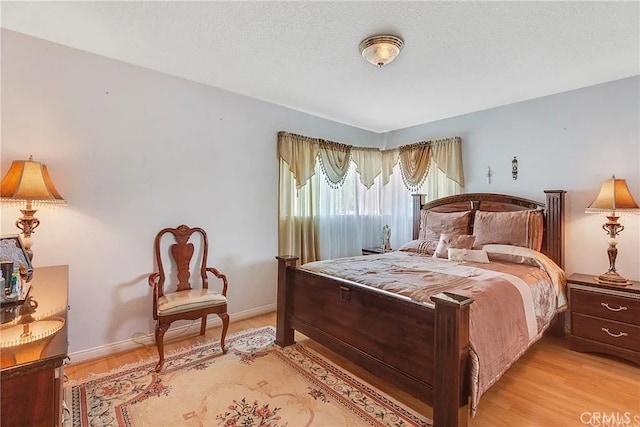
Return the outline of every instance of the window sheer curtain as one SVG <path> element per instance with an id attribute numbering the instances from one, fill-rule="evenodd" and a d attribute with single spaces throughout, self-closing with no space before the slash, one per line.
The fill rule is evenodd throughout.
<path id="1" fill-rule="evenodd" d="M 460 138 L 450 138 L 438 141 L 426 141 L 394 149 L 382 151 L 376 148 L 355 147 L 284 132 L 278 132 L 279 172 L 279 255 L 297 255 L 302 263 L 323 259 L 360 255 L 363 247 L 379 246 L 383 243 L 380 235 L 383 225 L 391 227 L 391 246 L 396 248 L 410 240 L 412 231 L 412 195 L 417 190 L 428 194 L 430 199 L 459 193 L 463 184 Z"/>
<path id="2" fill-rule="evenodd" d="M 446 173 L 441 170 L 433 160 L 432 162 L 433 167 L 430 169 L 429 173 L 424 182 L 418 190 L 417 193 L 426 195 L 426 201 L 431 201 L 440 198 L 461 193 L 462 189 L 461 185 L 448 177 Z"/>
<path id="3" fill-rule="evenodd" d="M 318 179 L 320 188 L 319 197 L 318 227 L 319 245 L 319 259 L 324 259 L 360 255 L 364 247 L 380 247 L 382 243 L 381 233 L 383 225 L 389 225 L 392 232 L 390 241 L 393 249 L 411 239 L 412 227 L 412 205 L 411 192 L 404 187 L 398 164 L 393 168 L 387 185 L 383 185 L 381 177 L 377 176 L 369 189 L 358 180 L 354 163 L 352 167 L 349 171 L 342 187 L 335 189 L 329 187 L 322 179 Z"/>

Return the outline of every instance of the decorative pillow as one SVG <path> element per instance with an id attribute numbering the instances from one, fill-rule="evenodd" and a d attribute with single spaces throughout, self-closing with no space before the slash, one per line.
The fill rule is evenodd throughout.
<path id="1" fill-rule="evenodd" d="M 563 270 L 553 261 L 541 252 L 526 248 L 507 245 L 494 244 L 490 245 L 485 245 L 483 248 L 487 253 L 491 261 L 497 260 L 538 266 L 544 270 L 550 275 L 551 279 L 556 286 L 557 292 L 562 292 L 566 284 L 566 276 Z"/>
<path id="2" fill-rule="evenodd" d="M 543 215 L 541 211 L 537 210 L 524 210 L 526 211 L 504 212 L 495 212 L 477 211 L 475 217 L 473 235 L 476 237 L 475 242 L 475 247 L 481 247 L 487 244 L 502 244 L 520 246 L 540 251 L 542 246 L 543 228 Z"/>
<path id="3" fill-rule="evenodd" d="M 442 233 L 450 233 L 460 235 L 464 235 L 468 233 L 469 222 L 472 211 L 468 211 L 445 213 L 422 210 L 420 224 L 419 239 L 424 240 L 438 241 Z"/>
<path id="4" fill-rule="evenodd" d="M 440 237 L 438 244 L 432 257 L 447 258 L 449 248 L 470 249 L 473 247 L 475 236 L 471 235 L 460 235 L 449 233 L 442 233 Z"/>
<path id="5" fill-rule="evenodd" d="M 419 253 L 421 254 L 432 255 L 437 247 L 438 241 L 423 240 L 417 239 L 419 240 L 413 240 L 405 244 L 398 249 L 399 251 Z"/>
<path id="6" fill-rule="evenodd" d="M 489 263 L 488 253 L 483 250 L 475 250 L 460 248 L 448 248 L 448 259 L 452 261 L 463 262 Z"/>
<path id="7" fill-rule="evenodd" d="M 533 266 L 540 267 L 540 263 L 536 259 L 525 256 L 503 253 L 497 253 L 487 250 L 486 248 L 493 245 L 486 245 L 482 248 L 487 252 L 489 260 L 493 262 L 503 262 L 517 264 L 524 264 Z M 505 245 L 504 246 L 516 247 L 517 246 Z M 501 245 L 496 245 L 494 246 L 503 246 Z M 522 249 L 528 249 L 527 247 Z"/>
<path id="8" fill-rule="evenodd" d="M 544 256 L 543 254 L 531 249 L 510 245 L 490 244 L 483 246 L 483 249 L 488 255 L 490 261 L 514 263 L 515 264 L 524 264 L 542 268 L 542 264 L 540 260 L 540 256 Z"/>

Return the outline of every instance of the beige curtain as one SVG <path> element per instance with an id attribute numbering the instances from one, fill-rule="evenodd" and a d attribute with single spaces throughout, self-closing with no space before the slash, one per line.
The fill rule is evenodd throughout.
<path id="1" fill-rule="evenodd" d="M 351 158 L 356 165 L 356 171 L 359 173 L 360 181 L 368 190 L 374 184 L 375 178 L 381 174 L 383 166 L 382 158 L 382 154 L 380 150 L 376 148 L 356 148 L 354 147 L 351 152 Z"/>
<path id="2" fill-rule="evenodd" d="M 382 162 L 382 169 L 381 174 L 382 184 L 386 185 L 390 182 L 390 178 L 394 168 L 397 164 L 399 160 L 399 149 L 395 149 L 385 150 L 381 152 Z"/>
<path id="3" fill-rule="evenodd" d="M 401 147 L 400 146 L 399 155 L 402 177 L 406 187 L 411 191 L 416 191 L 422 184 L 428 173 L 431 161 L 431 142 L 426 141 Z"/>
<path id="4" fill-rule="evenodd" d="M 391 174 L 399 159 L 398 157 L 399 149 L 381 150 L 377 148 L 353 147 L 351 151 L 351 159 L 356 165 L 356 171 L 358 172 L 360 181 L 368 190 L 373 184 L 376 177 L 381 176 L 383 186 L 389 183 Z"/>
<path id="5" fill-rule="evenodd" d="M 279 157 L 285 161 L 289 170 L 293 175 L 296 185 L 296 189 L 300 189 L 314 173 L 315 164 L 319 151 L 319 145 L 315 139 L 295 134 L 284 132 L 278 132 L 278 151 Z"/>
<path id="6" fill-rule="evenodd" d="M 284 159 L 280 157 L 279 172 L 278 251 L 278 255 L 295 255 L 300 257 L 300 264 L 317 260 L 319 251 L 317 226 L 318 198 L 314 196 L 314 185 L 305 185 L 301 188 L 297 188 L 295 175 L 290 170 L 290 166 Z M 309 183 L 318 177 L 312 177 L 305 182 Z"/>
<path id="7" fill-rule="evenodd" d="M 389 150 L 380 150 L 376 148 L 356 147 L 285 132 L 278 132 L 279 173 L 279 241 L 278 254 L 283 255 L 295 255 L 300 257 L 300 262 L 304 263 L 317 260 L 319 252 L 318 241 L 318 186 L 320 177 L 314 176 L 316 159 L 320 161 L 324 177 L 331 187 L 337 188 L 342 185 L 348 171 L 351 159 L 355 164 L 362 184 L 368 189 L 373 185 L 376 177 L 380 174 L 383 186 L 388 184 L 394 167 L 399 162 L 404 185 L 411 191 L 416 191 L 426 179 L 432 161 L 450 179 L 463 187 L 464 183 L 461 149 L 461 139 L 457 137 L 434 141 L 425 141 Z"/>
<path id="8" fill-rule="evenodd" d="M 432 159 L 436 166 L 445 173 L 448 178 L 456 182 L 460 187 L 464 187 L 464 178 L 462 160 L 462 143 L 461 138 L 457 137 L 434 141 L 431 144 L 431 153 Z"/>
<path id="9" fill-rule="evenodd" d="M 351 146 L 338 143 L 321 140 L 319 141 L 320 153 L 320 163 L 325 177 L 330 187 L 335 188 L 341 187 L 345 179 L 350 166 L 351 152 Z"/>

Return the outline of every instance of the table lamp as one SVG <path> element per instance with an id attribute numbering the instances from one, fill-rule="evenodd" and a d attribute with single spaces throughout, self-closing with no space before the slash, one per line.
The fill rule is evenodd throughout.
<path id="1" fill-rule="evenodd" d="M 38 209 L 33 209 L 33 205 L 50 204 L 66 206 L 67 202 L 57 191 L 49 175 L 46 165 L 34 161 L 31 155 L 28 160 L 13 161 L 8 171 L 0 184 L 0 200 L 4 203 L 19 203 L 26 202 L 26 208 L 20 210 L 23 216 L 16 221 L 16 226 L 22 231 L 25 250 L 30 260 L 34 257 L 31 248 L 31 235 L 40 222 L 34 215 Z"/>
<path id="2" fill-rule="evenodd" d="M 608 234 L 610 238 L 607 252 L 610 266 L 608 271 L 595 279 L 600 283 L 618 285 L 628 285 L 631 283 L 616 271 L 615 262 L 617 255 L 617 244 L 616 237 L 625 227 L 618 222 L 619 216 L 616 214 L 620 212 L 629 213 L 639 213 L 640 209 L 632 196 L 624 179 L 617 179 L 613 175 L 612 178 L 602 182 L 599 194 L 596 198 L 585 211 L 588 213 L 605 213 L 608 220 L 602 227 Z"/>

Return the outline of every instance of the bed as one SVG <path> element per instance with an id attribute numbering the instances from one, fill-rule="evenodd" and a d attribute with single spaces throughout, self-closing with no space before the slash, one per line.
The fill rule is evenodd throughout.
<path id="1" fill-rule="evenodd" d="M 277 334 L 276 343 L 281 346 L 293 345 L 296 330 L 425 402 L 433 408 L 433 420 L 436 427 L 464 426 L 468 424 L 471 403 L 478 399 L 473 380 L 477 375 L 477 353 L 470 337 L 479 322 L 470 322 L 470 311 L 474 298 L 466 285 L 457 287 L 457 291 L 440 290 L 423 298 L 416 298 L 415 293 L 398 294 L 382 286 L 378 288 L 351 278 L 343 278 L 304 266 L 296 267 L 297 256 L 278 256 Z M 564 190 L 547 190 L 545 204 L 515 196 L 487 193 L 467 193 L 440 199 L 424 204 L 420 195 L 414 195 L 413 238 L 418 242 L 428 241 L 425 218 L 443 216 L 467 216 L 466 236 L 476 234 L 500 213 L 527 214 L 540 219 L 540 234 L 525 233 L 527 239 L 535 240 L 541 253 L 562 269 L 564 262 Z M 536 327 L 534 342 L 544 330 L 561 335 L 565 329 L 559 301 L 552 315 Z M 358 257 L 373 265 L 390 265 L 390 258 L 397 257 L 404 262 L 414 262 L 413 258 L 398 254 Z M 476 268 L 475 263 L 461 262 L 460 268 Z M 460 254 L 460 250 L 450 249 L 449 254 Z M 436 265 L 445 265 L 445 261 L 435 260 Z M 472 249 L 463 253 L 476 253 Z"/>

